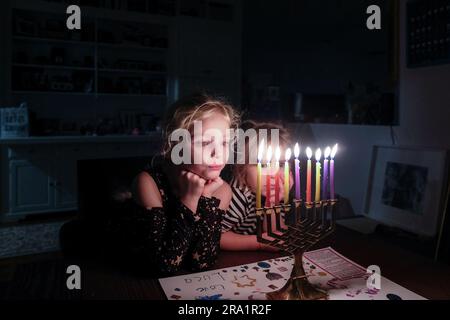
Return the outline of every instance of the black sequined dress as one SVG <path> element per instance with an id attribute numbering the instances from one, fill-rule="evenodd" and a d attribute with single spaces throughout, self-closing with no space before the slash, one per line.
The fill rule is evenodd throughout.
<path id="1" fill-rule="evenodd" d="M 158 165 L 148 165 L 145 169 L 155 181 L 162 198 L 162 208 L 147 209 L 140 206 L 132 199 L 117 205 L 117 209 L 107 224 L 107 232 L 117 245 L 130 259 L 130 263 L 140 264 L 140 268 L 159 275 L 169 275 L 182 269 L 188 269 L 192 271 L 199 271 L 212 267 L 218 256 L 220 247 L 221 221 L 224 212 L 219 208 L 220 200 L 215 198 L 200 197 L 197 212 L 193 212 L 182 203 L 174 194 L 161 164 Z"/>

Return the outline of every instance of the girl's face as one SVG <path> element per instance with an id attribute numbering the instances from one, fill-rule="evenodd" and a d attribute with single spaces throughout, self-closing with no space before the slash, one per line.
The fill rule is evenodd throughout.
<path id="1" fill-rule="evenodd" d="M 215 114 L 202 120 L 202 128 L 193 133 L 192 138 L 192 146 L 191 150 L 192 160 L 191 164 L 185 165 L 185 169 L 194 173 L 207 180 L 213 180 L 219 177 L 220 174 L 228 160 L 229 152 L 229 136 L 227 133 L 230 128 L 230 124 L 223 114 Z"/>

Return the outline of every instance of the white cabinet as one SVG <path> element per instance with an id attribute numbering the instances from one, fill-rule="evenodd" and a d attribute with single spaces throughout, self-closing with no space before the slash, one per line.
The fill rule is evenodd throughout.
<path id="1" fill-rule="evenodd" d="M 80 142 L 63 144 L 64 143 L 8 145 L 0 145 L 0 164 L 1 169 L 0 180 L 1 189 L 0 198 L 1 206 L 0 221 L 14 221 L 26 216 L 44 213 L 68 211 L 77 209 L 78 192 L 77 179 L 77 161 L 89 159 L 103 159 L 131 157 L 151 156 L 159 147 L 159 143 L 149 139 L 136 142 L 116 142 L 84 143 Z"/>
<path id="2" fill-rule="evenodd" d="M 25 213 L 29 214 L 68 209 L 75 209 L 77 204 L 76 179 L 76 167 L 77 163 L 76 158 L 72 158 L 70 154 L 66 154 L 64 158 L 56 153 L 52 149 L 51 153 L 42 153 L 29 158 L 20 160 L 14 159 L 10 160 L 9 165 L 9 191 L 10 199 L 9 210 L 11 215 L 21 215 Z"/>
<path id="3" fill-rule="evenodd" d="M 10 186 L 10 208 L 11 214 L 26 212 L 35 212 L 48 210 L 53 208 L 54 204 L 54 193 L 52 177 L 49 174 L 51 170 L 51 163 L 43 159 L 33 158 L 29 160 L 12 160 L 10 163 L 10 178 L 9 182 Z"/>

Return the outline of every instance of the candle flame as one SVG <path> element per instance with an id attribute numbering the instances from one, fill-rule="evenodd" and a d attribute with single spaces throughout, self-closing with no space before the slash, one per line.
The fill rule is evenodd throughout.
<path id="1" fill-rule="evenodd" d="M 307 147 L 306 152 L 308 159 L 309 161 L 312 157 L 312 149 L 309 147 Z"/>
<path id="2" fill-rule="evenodd" d="M 298 143 L 296 143 L 294 149 L 294 154 L 295 158 L 298 158 L 300 154 L 300 148 Z"/>
<path id="3" fill-rule="evenodd" d="M 278 146 L 275 151 L 275 158 L 276 162 L 278 162 L 281 156 L 281 150 L 279 146 Z"/>
<path id="4" fill-rule="evenodd" d="M 290 160 L 291 156 L 292 153 L 290 148 L 288 148 L 285 153 L 285 161 L 288 162 Z"/>
<path id="5" fill-rule="evenodd" d="M 331 152 L 331 159 L 335 159 L 334 158 L 338 150 L 338 144 L 336 144 L 333 148 Z"/>
<path id="6" fill-rule="evenodd" d="M 267 155 L 266 153 L 267 157 L 267 163 L 270 163 L 272 158 L 272 146 L 269 146 L 267 150 Z"/>
<path id="7" fill-rule="evenodd" d="M 317 148 L 315 155 L 316 161 L 320 161 L 322 154 L 322 152 L 320 148 L 318 150 Z"/>
<path id="8" fill-rule="evenodd" d="M 265 142 L 263 138 L 262 141 L 260 143 L 258 150 L 258 162 L 261 162 L 263 157 L 264 148 Z"/>
<path id="9" fill-rule="evenodd" d="M 331 152 L 331 148 L 329 147 L 327 147 L 324 152 L 324 156 L 326 160 L 327 159 L 330 157 Z"/>

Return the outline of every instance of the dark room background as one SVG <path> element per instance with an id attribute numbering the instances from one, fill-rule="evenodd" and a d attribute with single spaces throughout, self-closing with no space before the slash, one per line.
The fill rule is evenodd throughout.
<path id="1" fill-rule="evenodd" d="M 356 214 L 363 212 L 373 145 L 404 145 L 448 148 L 450 109 L 450 65 L 443 65 L 421 68 L 408 68 L 406 56 L 406 1 L 281 0 L 277 1 L 236 0 L 136 1 L 77 1 L 85 10 L 83 21 L 88 36 L 57 32 L 58 20 L 65 20 L 64 8 L 68 1 L 10 0 L 0 2 L 0 107 L 15 107 L 25 101 L 30 111 L 31 133 L 30 141 L 37 141 L 35 136 L 48 137 L 38 146 L 24 142 L 13 158 L 19 176 L 7 179 L 10 158 L 3 154 L 2 173 L 2 213 L 10 211 L 6 199 L 25 201 L 25 207 L 16 201 L 13 207 L 13 218 L 28 213 L 76 209 L 76 157 L 95 158 L 148 155 L 158 149 L 161 120 L 168 105 L 182 95 L 201 89 L 224 94 L 250 118 L 268 118 L 280 121 L 292 130 L 294 138 L 306 148 L 340 143 L 339 164 L 336 173 L 337 189 L 341 195 L 349 200 Z M 73 72 L 84 74 L 79 91 L 39 87 L 39 82 L 21 83 L 21 75 L 64 74 Z M 367 16 L 364 11 L 372 3 L 382 7 L 382 30 L 369 32 L 365 26 Z M 48 181 L 62 176 L 65 182 L 62 194 L 47 188 Z M 13 195 L 23 187 L 27 190 L 42 190 L 35 197 L 16 200 Z M 95 134 L 109 137 L 100 144 L 87 144 L 80 136 Z M 148 38 L 139 42 L 128 35 L 134 32 Z M 37 185 L 29 186 L 28 180 L 20 181 L 20 174 L 28 176 Z M 32 161 L 27 158 L 29 150 L 34 150 Z M 132 140 L 129 144 L 131 134 L 140 134 Z"/>

